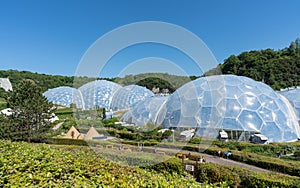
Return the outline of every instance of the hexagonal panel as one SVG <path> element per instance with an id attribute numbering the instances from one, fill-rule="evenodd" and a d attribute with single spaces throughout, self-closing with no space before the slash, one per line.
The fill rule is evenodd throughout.
<path id="1" fill-rule="evenodd" d="M 230 130 L 244 130 L 242 126 L 238 120 L 234 118 L 224 118 L 223 120 L 222 127 L 223 129 Z"/>
<path id="2" fill-rule="evenodd" d="M 240 103 L 239 104 L 238 100 L 232 99 L 227 99 L 226 101 L 226 105 L 225 118 L 234 118 L 238 117 L 238 116 L 241 112 L 242 109 Z"/>
<path id="3" fill-rule="evenodd" d="M 263 126 L 262 126 L 260 131 L 266 136 L 267 136 L 270 142 L 277 142 L 284 139 L 283 138 L 282 132 L 278 126 L 275 122 L 268 122 Z"/>
<path id="4" fill-rule="evenodd" d="M 238 118 L 244 129 L 244 130 L 251 131 L 259 131 L 261 127 L 263 122 L 259 116 L 256 112 L 247 110 L 243 110 L 239 117 Z"/>
<path id="5" fill-rule="evenodd" d="M 275 111 L 274 113 L 271 109 L 270 111 L 269 109 L 262 106 L 262 107 L 259 108 L 258 111 L 257 111 L 261 118 L 266 122 L 274 122 L 276 118 L 276 116 Z"/>
<path id="6" fill-rule="evenodd" d="M 254 92 L 247 92 L 249 93 L 245 93 L 240 96 L 238 100 L 241 105 L 244 109 L 255 110 L 257 110 L 261 105 Z"/>

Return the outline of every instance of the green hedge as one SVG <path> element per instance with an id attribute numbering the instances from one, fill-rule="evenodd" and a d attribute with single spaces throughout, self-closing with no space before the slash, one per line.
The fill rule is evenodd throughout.
<path id="1" fill-rule="evenodd" d="M 85 140 L 75 139 L 58 138 L 45 138 L 41 139 L 37 139 L 33 140 L 33 142 L 42 143 L 50 144 L 61 145 L 72 145 L 83 146 L 87 146 L 88 144 Z"/>
<path id="2" fill-rule="evenodd" d="M 196 175 L 197 181 L 210 183 L 221 182 L 226 181 L 230 187 L 256 187 L 260 188 L 265 187 L 299 187 L 300 183 L 300 178 L 272 173 L 259 172 L 254 172 L 250 170 L 236 167 L 231 167 L 220 165 L 208 163 L 206 164 L 200 164 L 196 170 Z"/>
<path id="3" fill-rule="evenodd" d="M 164 173 L 167 172 L 171 174 L 176 173 L 180 175 L 185 175 L 186 173 L 181 162 L 182 161 L 177 159 L 177 158 L 174 157 L 155 165 L 151 166 L 144 167 L 146 168 L 144 169 L 149 169 L 154 170 L 158 172 Z"/>

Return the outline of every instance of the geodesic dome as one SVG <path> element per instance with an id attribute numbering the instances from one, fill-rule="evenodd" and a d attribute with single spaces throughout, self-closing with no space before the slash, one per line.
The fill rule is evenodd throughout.
<path id="1" fill-rule="evenodd" d="M 154 96 L 154 94 L 149 90 L 147 88 L 136 85 L 127 85 L 129 86 L 122 87 L 117 90 L 114 95 L 112 101 L 110 108 L 116 111 L 117 110 L 129 109 L 129 108 L 133 107 L 134 104 L 147 98 Z"/>
<path id="2" fill-rule="evenodd" d="M 300 136 L 299 127 L 294 112 L 290 106 L 289 102 L 266 85 L 246 77 L 230 75 L 220 75 L 200 78 L 184 85 L 170 96 L 162 108 L 157 122 L 161 123 L 165 128 L 174 127 L 189 127 L 201 129 L 206 128 L 210 128 L 230 130 L 237 130 L 243 132 L 258 132 L 268 137 L 270 142 L 281 142 L 297 140 Z"/>
<path id="3" fill-rule="evenodd" d="M 167 97 L 151 97 L 137 103 L 134 106 L 131 110 L 124 114 L 121 120 L 128 123 L 134 124 L 138 126 L 142 126 L 147 124 L 147 123 L 151 122 L 155 123 L 160 109 L 161 107 L 167 99 Z"/>
<path id="4" fill-rule="evenodd" d="M 287 89 L 283 91 L 279 92 L 282 95 L 287 98 L 293 107 L 295 111 L 297 116 L 298 122 L 300 122 L 300 87 L 296 87 L 298 88 L 288 89 Z"/>
<path id="5" fill-rule="evenodd" d="M 64 106 L 71 107 L 69 106 L 73 103 L 76 104 L 77 109 L 78 108 L 82 108 L 83 106 L 83 100 L 80 91 L 74 88 L 65 86 L 61 86 L 63 87 L 59 87 L 51 89 L 50 89 L 43 93 L 43 94 L 48 100 L 54 104 L 62 105 Z"/>
<path id="6" fill-rule="evenodd" d="M 85 109 L 93 109 L 97 106 L 101 108 L 110 109 L 110 105 L 114 94 L 117 90 L 121 88 L 121 86 L 120 85 L 113 82 L 108 81 L 104 80 L 97 80 L 85 84 L 79 88 L 79 90 L 82 94 L 84 103 L 85 105 Z"/>

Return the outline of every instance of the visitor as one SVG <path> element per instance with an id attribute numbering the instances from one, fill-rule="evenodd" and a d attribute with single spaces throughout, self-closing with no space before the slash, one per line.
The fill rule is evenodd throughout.
<path id="1" fill-rule="evenodd" d="M 231 154 L 232 155 L 231 151 L 227 151 L 224 153 L 226 157 L 227 160 Z"/>
<path id="2" fill-rule="evenodd" d="M 221 152 L 222 151 L 218 150 L 218 156 L 221 157 Z"/>
<path id="3" fill-rule="evenodd" d="M 277 158 L 280 158 L 281 156 L 281 152 L 278 152 L 277 154 Z"/>

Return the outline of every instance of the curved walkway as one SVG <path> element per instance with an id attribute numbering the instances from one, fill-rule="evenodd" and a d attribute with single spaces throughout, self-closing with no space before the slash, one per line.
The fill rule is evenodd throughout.
<path id="1" fill-rule="evenodd" d="M 179 150 L 167 148 L 156 148 L 160 151 L 179 152 L 183 152 L 187 154 L 189 153 L 193 154 L 200 155 L 206 158 L 206 162 L 210 162 L 212 163 L 224 165 L 229 166 L 235 166 L 244 168 L 258 172 L 265 172 L 274 173 L 278 173 L 280 172 L 271 171 L 266 169 L 251 165 L 240 162 L 235 161 L 216 156 L 206 154 L 197 152 L 193 152 L 185 150 Z M 288 175 L 289 176 L 288 174 L 284 174 L 284 175 Z M 151 148 L 153 147 L 148 147 Z M 282 174 L 284 173 L 279 173 Z"/>

